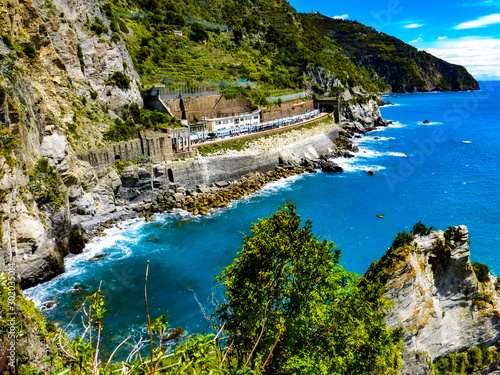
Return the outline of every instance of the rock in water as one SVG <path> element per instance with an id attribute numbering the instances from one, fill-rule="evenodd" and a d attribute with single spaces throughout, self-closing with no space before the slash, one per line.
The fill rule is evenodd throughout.
<path id="1" fill-rule="evenodd" d="M 423 121 L 423 124 L 429 124 L 431 123 L 427 120 Z"/>
<path id="2" fill-rule="evenodd" d="M 375 176 L 376 174 L 377 173 L 373 170 L 370 170 L 366 172 L 371 176 Z"/>
<path id="3" fill-rule="evenodd" d="M 403 367 L 399 373 L 403 374 L 421 375 L 431 373 L 428 363 L 421 358 L 427 358 L 432 362 L 451 353 L 461 352 L 474 347 L 488 347 L 500 342 L 500 306 L 499 302 L 500 292 L 495 289 L 495 276 L 483 283 L 479 282 L 470 262 L 469 235 L 466 226 L 450 227 L 447 231 L 431 232 L 427 235 L 415 235 L 414 240 L 410 245 L 391 250 L 379 261 L 372 264 L 365 275 L 367 279 L 378 280 L 385 284 L 387 290 L 384 297 L 394 305 L 388 310 L 385 320 L 389 329 L 403 328 Z"/>
<path id="4" fill-rule="evenodd" d="M 344 171 L 342 167 L 337 164 L 333 162 L 326 162 L 322 167 L 322 171 L 328 173 L 339 173 Z"/>
<path id="5" fill-rule="evenodd" d="M 104 254 L 99 254 L 93 257 L 88 260 L 90 262 L 95 262 L 104 258 L 109 254 L 105 253 L 102 253 Z"/>
<path id="6" fill-rule="evenodd" d="M 43 306 L 48 309 L 49 309 L 55 306 L 58 303 L 55 301 L 48 301 L 43 304 Z"/>
<path id="7" fill-rule="evenodd" d="M 164 340 L 167 341 L 173 340 L 180 337 L 181 336 L 185 333 L 185 330 L 181 328 L 177 327 L 174 328 L 172 328 L 169 332 L 168 331 L 164 337 Z"/>

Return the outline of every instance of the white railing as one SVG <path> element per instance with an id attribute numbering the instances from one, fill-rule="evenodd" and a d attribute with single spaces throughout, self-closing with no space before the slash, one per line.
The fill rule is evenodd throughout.
<path id="1" fill-rule="evenodd" d="M 211 132 L 206 131 L 191 134 L 191 141 L 196 142 L 214 139 L 217 138 L 223 138 L 229 136 L 234 136 L 259 132 L 289 125 L 310 119 L 320 114 L 320 110 L 315 110 L 305 114 L 288 117 L 266 122 L 235 127 L 227 129 L 221 129 Z M 215 134 L 211 138 L 207 134 Z"/>

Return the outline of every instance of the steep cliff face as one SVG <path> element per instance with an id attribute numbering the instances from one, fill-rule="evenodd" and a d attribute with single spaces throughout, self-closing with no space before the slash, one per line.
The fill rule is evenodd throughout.
<path id="1" fill-rule="evenodd" d="M 386 322 L 389 328 L 402 328 L 404 337 L 403 363 L 402 374 L 425 374 L 431 372 L 430 363 L 451 353 L 462 352 L 475 347 L 489 347 L 496 344 L 500 338 L 500 294 L 495 288 L 496 277 L 482 275 L 480 282 L 470 262 L 469 235 L 466 226 L 451 227 L 446 231 L 432 232 L 426 235 L 415 235 L 414 241 L 404 241 L 394 245 L 382 259 L 371 266 L 365 276 L 383 281 L 387 288 L 386 298 L 394 304 L 387 313 Z"/>
<path id="2" fill-rule="evenodd" d="M 76 159 L 75 151 L 102 145 L 102 132 L 108 128 L 111 120 L 124 104 L 141 103 L 140 94 L 125 46 L 119 36 L 114 37 L 103 31 L 99 37 L 90 27 L 99 19 L 103 25 L 110 24 L 101 14 L 97 2 L 33 2 L 29 0 L 5 0 L 0 3 L 2 37 L 0 41 L 0 179 L 0 216 L 1 232 L 0 269 L 9 264 L 15 264 L 18 281 L 24 288 L 49 279 L 64 271 L 63 257 L 72 251 L 81 250 L 81 245 L 74 247 L 71 240 L 70 203 L 84 195 L 84 189 L 92 188 L 95 177 L 90 168 Z M 116 71 L 125 71 L 132 79 L 129 89 L 120 89 L 108 79 Z"/>

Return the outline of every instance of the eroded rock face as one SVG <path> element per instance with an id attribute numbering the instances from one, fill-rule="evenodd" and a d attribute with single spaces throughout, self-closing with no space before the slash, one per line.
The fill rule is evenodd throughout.
<path id="1" fill-rule="evenodd" d="M 115 212 L 114 195 L 121 187 L 120 175 L 112 171 L 100 182 L 90 165 L 77 160 L 76 151 L 102 145 L 102 134 L 109 126 L 103 119 L 105 114 L 114 119 L 126 104 L 143 104 L 137 84 L 138 78 L 122 38 L 110 33 L 99 36 L 92 32 L 90 25 L 98 19 L 109 27 L 109 21 L 102 13 L 98 1 L 62 0 L 48 2 L 41 0 L 14 0 L 0 5 L 0 11 L 7 21 L 0 25 L 1 32 L 11 36 L 17 45 L 30 44 L 36 52 L 36 59 L 20 56 L 0 39 L 0 50 L 3 56 L 11 56 L 14 68 L 0 83 L 7 95 L 0 105 L 1 128 L 5 128 L 17 139 L 9 159 L 0 155 L 0 187 L 5 194 L 0 203 L 0 271 L 8 265 L 15 265 L 17 280 L 24 288 L 47 280 L 64 271 L 63 257 L 69 253 L 81 251 L 82 245 L 81 227 L 72 224 L 70 213 L 78 213 L 92 218 L 94 214 L 109 214 Z M 39 199 L 40 188 L 28 186 L 31 174 L 40 158 L 47 158 L 50 165 L 55 166 L 62 179 L 59 188 L 61 202 Z M 117 72 L 123 72 L 132 80 L 129 90 L 106 84 L 108 77 Z"/>
<path id="2" fill-rule="evenodd" d="M 469 257 L 469 235 L 466 226 L 459 226 L 443 231 L 433 232 L 425 236 L 417 235 L 413 244 L 400 252 L 407 254 L 404 260 L 393 260 L 385 270 L 381 272 L 383 260 L 371 266 L 366 277 L 379 277 L 387 287 L 386 298 L 394 304 L 388 311 L 386 322 L 390 329 L 402 328 L 404 337 L 403 366 L 400 374 L 424 374 L 430 370 L 425 357 L 433 361 L 454 352 L 460 352 L 472 347 L 488 347 L 496 343 L 500 338 L 500 311 L 499 296 L 494 285 L 494 277 L 490 277 L 490 282 L 480 283 L 473 270 Z"/>

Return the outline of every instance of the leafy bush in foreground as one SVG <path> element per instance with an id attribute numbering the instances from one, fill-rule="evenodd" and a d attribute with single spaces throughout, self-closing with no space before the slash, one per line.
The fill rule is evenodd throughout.
<path id="1" fill-rule="evenodd" d="M 339 263 L 340 252 L 330 241 L 320 241 L 312 235 L 312 223 L 308 220 L 303 228 L 293 205 L 289 205 L 272 216 L 252 226 L 253 237 L 245 236 L 243 248 L 235 262 L 224 270 L 218 278 L 226 287 L 225 293 L 227 300 L 218 310 L 219 317 L 235 349 L 232 354 L 240 366 L 247 365 L 273 373 L 356 374 L 368 373 L 395 374 L 399 368 L 398 335 L 385 327 L 383 309 L 386 305 L 381 298 L 383 291 L 364 280 L 362 286 L 357 275 L 345 271 Z"/>
<path id="2" fill-rule="evenodd" d="M 217 335 L 193 336 L 175 348 L 175 352 L 168 355 L 164 335 L 167 329 L 166 315 L 150 320 L 146 299 L 147 329 L 151 336 L 150 356 L 130 355 L 131 361 L 118 364 L 103 359 L 99 352 L 103 318 L 105 311 L 104 292 L 92 291 L 80 308 L 86 329 L 84 338 L 77 338 L 68 344 L 58 343 L 63 353 L 56 351 L 46 359 L 65 374 L 110 374 L 114 373 L 141 374 L 254 374 L 397 374 L 400 367 L 400 332 L 386 329 L 384 320 L 386 304 L 382 298 L 383 290 L 358 276 L 344 270 L 339 262 L 340 252 L 331 241 L 319 241 L 312 233 L 312 224 L 309 220 L 302 226 L 294 205 L 288 205 L 271 216 L 253 225 L 251 231 L 253 235 L 244 237 L 243 247 L 233 264 L 224 269 L 218 279 L 225 287 L 225 301 L 219 306 L 215 316 L 219 325 Z"/>

